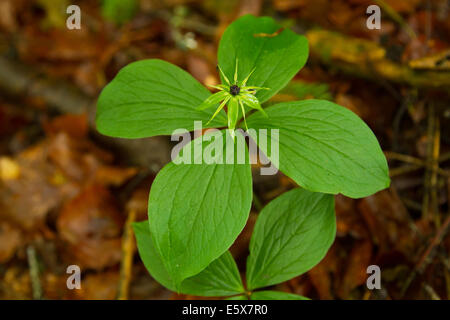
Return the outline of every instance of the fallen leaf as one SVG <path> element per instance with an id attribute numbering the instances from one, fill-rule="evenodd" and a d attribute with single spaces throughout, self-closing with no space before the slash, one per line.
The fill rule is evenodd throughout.
<path id="1" fill-rule="evenodd" d="M 22 243 L 21 239 L 22 235 L 19 229 L 15 228 L 10 224 L 5 221 L 0 221 L 0 264 L 8 262 L 12 258 L 15 253 L 17 249 Z"/>
<path id="2" fill-rule="evenodd" d="M 79 290 L 72 290 L 72 295 L 68 297 L 72 299 L 93 300 L 111 300 L 116 299 L 119 277 L 118 271 L 109 271 L 103 273 L 93 274 L 89 274 L 84 277 L 82 281 L 82 288 Z"/>
<path id="3" fill-rule="evenodd" d="M 60 238 L 66 242 L 68 259 L 75 259 L 77 263 L 88 268 L 100 269 L 117 264 L 120 260 L 121 256 L 121 236 L 124 219 L 117 208 L 114 198 L 107 189 L 99 185 L 94 185 L 87 188 L 79 195 L 64 205 L 63 209 L 57 219 L 57 228 Z"/>
<path id="4" fill-rule="evenodd" d="M 337 289 L 337 293 L 340 298 L 344 299 L 348 299 L 351 291 L 360 285 L 364 284 L 367 279 L 367 275 L 366 270 L 369 265 L 372 254 L 372 244 L 370 240 L 363 241 L 356 241 L 349 255 L 345 260 L 345 268 L 343 276 L 339 285 Z"/>

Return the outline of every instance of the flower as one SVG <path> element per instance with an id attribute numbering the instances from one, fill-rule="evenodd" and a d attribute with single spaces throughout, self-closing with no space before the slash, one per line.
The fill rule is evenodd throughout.
<path id="1" fill-rule="evenodd" d="M 254 68 L 247 77 L 238 84 L 238 60 L 236 60 L 236 65 L 233 84 L 232 84 L 218 65 L 218 67 L 223 79 L 225 80 L 225 84 L 215 85 L 216 86 L 211 85 L 209 86 L 220 91 L 210 96 L 197 107 L 201 111 L 221 103 L 207 124 L 208 125 L 223 108 L 227 104 L 228 129 L 229 128 L 231 136 L 234 137 L 234 130 L 239 119 L 239 109 L 240 107 L 243 117 L 246 130 L 248 129 L 245 117 L 245 110 L 244 105 L 262 112 L 267 118 L 267 115 L 263 109 L 258 99 L 254 94 L 259 90 L 268 90 L 268 88 L 253 86 L 247 86 L 247 82 L 255 70 Z"/>

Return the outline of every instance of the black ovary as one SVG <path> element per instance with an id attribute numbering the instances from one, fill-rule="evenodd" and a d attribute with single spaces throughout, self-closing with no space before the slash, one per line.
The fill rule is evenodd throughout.
<path id="1" fill-rule="evenodd" d="M 232 85 L 230 88 L 230 93 L 234 96 L 238 95 L 240 92 L 240 88 L 236 85 Z"/>

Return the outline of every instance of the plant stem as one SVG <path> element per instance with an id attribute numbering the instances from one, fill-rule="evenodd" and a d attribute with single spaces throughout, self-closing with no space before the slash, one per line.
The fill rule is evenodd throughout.
<path id="1" fill-rule="evenodd" d="M 117 300 L 127 300 L 128 298 L 130 282 L 131 282 L 132 264 L 133 257 L 134 253 L 134 239 L 133 235 L 132 224 L 135 220 L 136 214 L 135 210 L 130 210 L 127 220 L 125 224 L 123 237 L 122 240 L 122 258 L 121 263 L 119 284 L 118 295 Z"/>
<path id="2" fill-rule="evenodd" d="M 32 291 L 32 296 L 34 300 L 38 300 L 42 299 L 42 289 L 39 277 L 39 267 L 37 259 L 36 252 L 33 246 L 29 245 L 27 248 L 27 256 L 29 267 L 29 272 L 31 281 Z"/>

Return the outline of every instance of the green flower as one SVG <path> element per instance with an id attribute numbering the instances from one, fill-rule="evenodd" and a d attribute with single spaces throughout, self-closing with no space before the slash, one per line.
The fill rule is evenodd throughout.
<path id="1" fill-rule="evenodd" d="M 254 68 L 250 73 L 242 82 L 238 83 L 238 60 L 236 60 L 236 65 L 233 84 L 231 84 L 229 80 L 218 65 L 222 77 L 227 83 L 215 86 L 209 86 L 220 91 L 212 95 L 200 104 L 196 109 L 203 110 L 212 107 L 219 103 L 221 103 L 207 124 L 209 124 L 222 109 L 227 105 L 228 128 L 229 128 L 231 136 L 234 137 L 234 130 L 239 119 L 239 109 L 241 110 L 244 120 L 246 131 L 248 129 L 245 117 L 245 110 L 244 105 L 262 112 L 267 118 L 267 115 L 261 106 L 260 102 L 254 94 L 259 90 L 269 90 L 267 88 L 252 86 L 247 86 L 247 82 L 255 70 Z"/>

